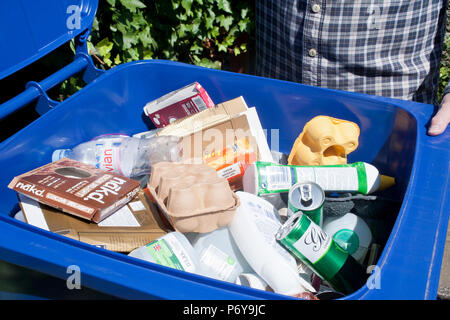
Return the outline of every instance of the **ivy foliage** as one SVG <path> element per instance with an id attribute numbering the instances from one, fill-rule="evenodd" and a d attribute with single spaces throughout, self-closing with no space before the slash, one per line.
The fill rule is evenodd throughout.
<path id="1" fill-rule="evenodd" d="M 230 54 L 236 56 L 247 51 L 248 37 L 254 31 L 252 1 L 208 0 L 107 0 L 101 1 L 92 30 L 90 46 L 108 68 L 126 62 L 145 59 L 162 59 L 178 61 L 194 64 L 206 67 L 220 69 L 224 67 Z"/>

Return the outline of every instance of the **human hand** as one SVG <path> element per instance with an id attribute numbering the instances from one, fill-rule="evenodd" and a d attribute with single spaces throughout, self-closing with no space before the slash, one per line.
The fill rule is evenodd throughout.
<path id="1" fill-rule="evenodd" d="M 443 97 L 443 98 L 438 111 L 435 116 L 431 119 L 431 124 L 428 130 L 428 134 L 432 136 L 440 135 L 441 134 L 445 131 L 447 127 L 450 122 L 450 92 Z"/>

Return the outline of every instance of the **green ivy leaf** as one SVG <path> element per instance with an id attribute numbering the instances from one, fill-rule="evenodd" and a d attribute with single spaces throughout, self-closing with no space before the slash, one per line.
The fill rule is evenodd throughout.
<path id="1" fill-rule="evenodd" d="M 114 59 L 114 64 L 117 65 L 121 64 L 121 60 L 119 55 L 118 53 Z"/>
<path id="2" fill-rule="evenodd" d="M 126 8 L 132 12 L 136 12 L 136 9 L 139 8 L 146 8 L 146 5 L 140 1 L 138 0 L 119 0 L 122 5 Z"/>
<path id="3" fill-rule="evenodd" d="M 99 42 L 97 43 L 96 48 L 101 57 L 106 57 L 107 55 L 112 49 L 114 45 L 112 42 L 110 42 L 108 38 L 104 38 Z"/>
<path id="4" fill-rule="evenodd" d="M 185 9 L 187 17 L 188 16 L 192 16 L 193 14 L 191 10 L 192 4 L 193 4 L 193 0 L 182 0 L 181 3 L 182 7 Z"/>
<path id="5" fill-rule="evenodd" d="M 217 19 L 219 23 L 220 26 L 225 28 L 226 31 L 228 31 L 230 27 L 230 26 L 233 22 L 233 18 L 232 16 L 228 16 L 220 15 Z"/>
<path id="6" fill-rule="evenodd" d="M 230 2 L 227 0 L 217 0 L 218 8 L 228 13 L 232 13 Z"/>
<path id="7" fill-rule="evenodd" d="M 196 61 L 195 64 L 200 66 L 208 68 L 219 69 L 221 68 L 221 64 L 220 61 L 212 61 L 206 58 L 202 58 L 200 61 Z"/>

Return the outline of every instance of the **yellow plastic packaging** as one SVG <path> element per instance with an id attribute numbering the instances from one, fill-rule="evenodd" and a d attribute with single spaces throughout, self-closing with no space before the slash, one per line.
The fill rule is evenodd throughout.
<path id="1" fill-rule="evenodd" d="M 326 165 L 347 164 L 347 155 L 353 151 L 358 147 L 358 142 L 360 131 L 359 126 L 353 122 L 321 115 L 313 118 L 305 125 L 302 132 L 295 141 L 290 153 L 288 160 L 288 165 Z"/>

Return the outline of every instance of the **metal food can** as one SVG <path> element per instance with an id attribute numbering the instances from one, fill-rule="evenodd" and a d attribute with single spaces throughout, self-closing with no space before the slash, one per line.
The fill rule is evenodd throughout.
<path id="1" fill-rule="evenodd" d="M 313 222 L 320 226 L 324 225 L 323 224 L 323 207 L 325 198 L 325 194 L 323 190 L 317 183 L 311 182 L 301 182 L 292 186 L 289 191 L 288 200 L 288 216 L 291 216 L 297 212 L 300 211 L 307 215 Z"/>
<path id="2" fill-rule="evenodd" d="M 358 289 L 364 284 L 365 272 L 359 263 L 344 250 L 325 232 L 305 214 L 300 211 L 288 218 L 275 235 L 276 240 L 278 241 L 304 263 L 316 274 L 322 279 L 330 283 L 335 290 L 348 294 Z"/>

